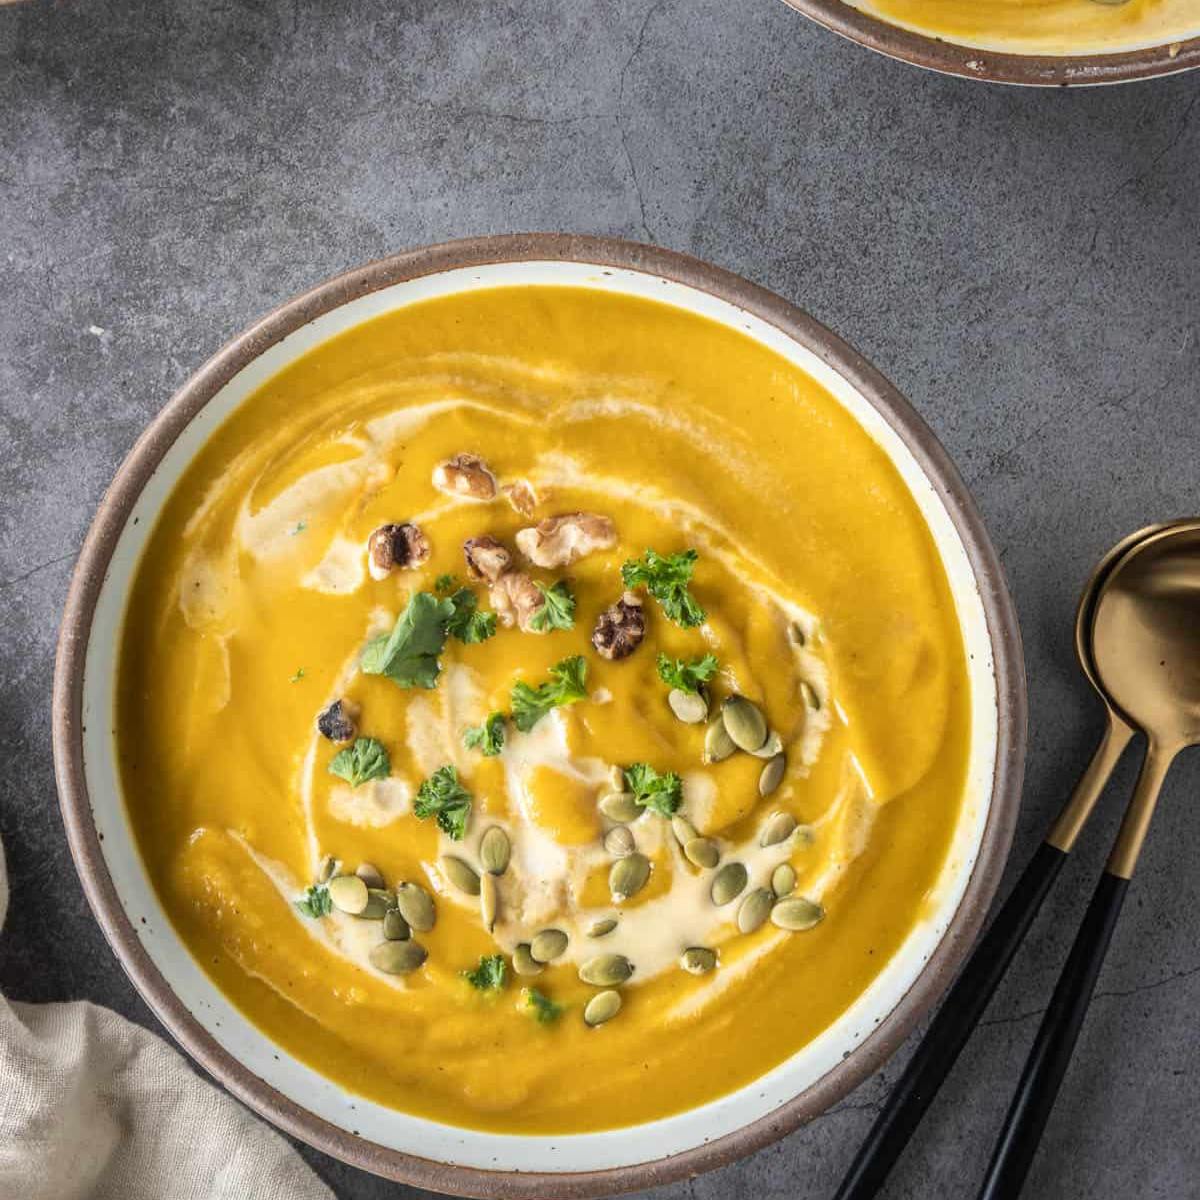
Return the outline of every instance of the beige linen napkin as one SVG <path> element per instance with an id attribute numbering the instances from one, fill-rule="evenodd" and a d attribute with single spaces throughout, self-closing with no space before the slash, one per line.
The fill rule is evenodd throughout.
<path id="1" fill-rule="evenodd" d="M 332 1195 L 284 1139 L 197 1075 L 163 1040 L 108 1010 L 85 1002 L 37 1005 L 10 1003 L 0 996 L 0 1200 L 332 1200 Z M 9 894 L 3 849 L 0 845 L 0 929 L 5 921 Z"/>

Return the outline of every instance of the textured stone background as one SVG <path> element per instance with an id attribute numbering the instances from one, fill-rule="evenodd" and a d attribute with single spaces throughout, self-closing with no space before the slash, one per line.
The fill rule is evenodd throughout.
<path id="1" fill-rule="evenodd" d="M 915 403 L 961 465 L 1002 553 L 1022 616 L 1032 700 L 1028 782 L 1014 862 L 1024 863 L 1091 749 L 1099 714 L 1073 664 L 1069 629 L 1077 591 L 1099 553 L 1143 522 L 1198 511 L 1200 76 L 1077 93 L 1008 90 L 936 77 L 874 56 L 827 34 L 773 0 L 397 0 L 262 0 L 39 0 L 0 11 L 0 596 L 0 743 L 7 766 L 0 821 L 15 878 L 14 912 L 0 944 L 0 990 L 31 1000 L 87 997 L 154 1025 L 90 919 L 65 846 L 52 781 L 48 716 L 54 640 L 72 561 L 102 490 L 137 433 L 194 366 L 273 303 L 347 266 L 420 243 L 474 233 L 542 229 L 611 233 L 693 252 L 781 292 L 858 345 Z M 1199 764 L 1191 758 L 1174 773 L 1028 1193 L 1057 1200 L 1198 1195 L 1200 1074 L 1194 1071 L 1200 984 Z M 973 1195 L 1013 1081 L 1102 859 L 1133 770 L 1126 762 L 1098 820 L 887 1192 L 893 1199 Z M 898 1061 L 829 1114 L 753 1158 L 657 1196 L 828 1197 L 896 1073 Z M 307 1157 L 345 1200 L 405 1192 L 306 1150 Z"/>

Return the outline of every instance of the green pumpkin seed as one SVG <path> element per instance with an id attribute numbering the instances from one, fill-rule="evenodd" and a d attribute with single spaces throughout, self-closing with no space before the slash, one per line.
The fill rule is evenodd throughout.
<path id="1" fill-rule="evenodd" d="M 608 777 L 611 790 L 619 793 L 624 791 L 625 787 L 625 778 L 624 769 L 618 765 L 613 764 L 609 769 L 609 773 Z"/>
<path id="2" fill-rule="evenodd" d="M 316 880 L 318 884 L 324 884 L 334 875 L 337 865 L 337 860 L 331 855 L 325 855 L 322 859 L 319 865 L 316 876 Z"/>
<path id="3" fill-rule="evenodd" d="M 366 883 L 368 889 L 383 889 L 386 885 L 383 875 L 376 866 L 368 862 L 363 862 L 356 868 L 355 874 Z"/>
<path id="4" fill-rule="evenodd" d="M 587 960 L 580 966 L 578 974 L 582 982 L 602 987 L 613 987 L 621 984 L 628 980 L 634 972 L 633 964 L 623 955 L 611 953 L 596 956 Z"/>
<path id="5" fill-rule="evenodd" d="M 534 976 L 540 974 L 545 968 L 532 957 L 530 943 L 519 943 L 512 954 L 512 963 L 515 973 L 524 976 Z"/>
<path id="6" fill-rule="evenodd" d="M 604 839 L 604 848 L 612 856 L 618 858 L 626 857 L 634 852 L 636 848 L 634 836 L 627 826 L 617 825 L 608 831 Z"/>
<path id="7" fill-rule="evenodd" d="M 703 837 L 697 837 L 690 840 L 684 848 L 685 857 L 695 866 L 705 869 L 711 869 L 716 867 L 720 858 L 720 853 L 717 843 L 711 839 Z"/>
<path id="8" fill-rule="evenodd" d="M 598 804 L 599 810 L 612 821 L 624 824 L 635 820 L 642 814 L 642 809 L 636 802 L 632 794 L 625 792 L 611 792 L 601 798 Z"/>
<path id="9" fill-rule="evenodd" d="M 396 887 L 397 907 L 409 926 L 419 932 L 427 932 L 433 928 L 436 920 L 436 912 L 433 900 L 423 888 L 413 882 L 402 882 Z"/>
<path id="10" fill-rule="evenodd" d="M 748 881 L 748 871 L 742 863 L 734 861 L 727 863 L 719 869 L 713 879 L 710 893 L 713 903 L 718 906 L 723 906 L 729 903 L 742 893 Z"/>
<path id="11" fill-rule="evenodd" d="M 607 990 L 597 994 L 591 998 L 585 1007 L 583 1015 L 585 1023 L 589 1026 L 594 1027 L 601 1025 L 614 1017 L 620 1010 L 622 1003 L 622 999 L 619 993 L 613 990 Z"/>
<path id="12" fill-rule="evenodd" d="M 698 836 L 698 832 L 686 817 L 676 814 L 671 817 L 671 823 L 672 831 L 679 845 L 683 848 L 690 841 Z"/>
<path id="13" fill-rule="evenodd" d="M 801 681 L 799 685 L 799 690 L 801 697 L 808 708 L 814 711 L 818 711 L 822 708 L 820 698 L 811 684 L 806 681 Z"/>
<path id="14" fill-rule="evenodd" d="M 705 947 L 692 947 L 685 950 L 680 960 L 681 967 L 690 973 L 698 975 L 707 973 L 713 970 L 717 964 L 717 954 L 712 950 Z"/>
<path id="15" fill-rule="evenodd" d="M 727 732 L 734 745 L 743 750 L 752 752 L 762 747 L 768 736 L 768 727 L 764 716 L 758 707 L 744 697 L 736 694 L 726 698 L 722 708 L 722 718 Z"/>
<path id="16" fill-rule="evenodd" d="M 543 930 L 534 937 L 530 945 L 531 955 L 536 962 L 544 964 L 559 958 L 567 948 L 569 939 L 567 934 L 560 930 L 552 928 Z"/>
<path id="17" fill-rule="evenodd" d="M 638 893 L 645 885 L 650 876 L 651 868 L 650 861 L 642 854 L 635 852 L 614 863 L 609 874 L 609 886 L 614 900 L 619 901 L 630 898 Z"/>
<path id="18" fill-rule="evenodd" d="M 614 931 L 618 924 L 617 918 L 604 918 L 593 923 L 586 933 L 589 938 L 600 938 L 605 936 Z"/>
<path id="19" fill-rule="evenodd" d="M 759 782 L 759 795 L 764 798 L 770 795 L 778 788 L 784 777 L 786 770 L 786 756 L 781 753 L 768 761 L 761 772 Z"/>
<path id="20" fill-rule="evenodd" d="M 750 752 L 756 757 L 762 759 L 769 759 L 782 752 L 783 744 L 780 735 L 775 731 L 770 731 L 766 740 L 760 748 Z"/>
<path id="21" fill-rule="evenodd" d="M 482 836 L 479 848 L 480 861 L 485 870 L 493 875 L 502 875 L 508 866 L 511 853 L 511 844 L 508 836 L 503 829 L 497 826 L 492 826 Z"/>
<path id="22" fill-rule="evenodd" d="M 778 899 L 788 895 L 794 890 L 797 876 L 793 867 L 788 863 L 782 863 L 773 870 L 771 878 L 771 887 L 774 894 Z"/>
<path id="23" fill-rule="evenodd" d="M 462 859 L 451 855 L 442 855 L 439 861 L 443 871 L 447 878 L 457 889 L 466 894 L 476 896 L 480 895 L 480 881 L 478 875 L 469 864 Z"/>
<path id="24" fill-rule="evenodd" d="M 368 955 L 371 965 L 383 973 L 394 975 L 405 975 L 419 968 L 427 959 L 427 950 L 413 939 L 401 941 L 385 941 L 371 948 Z"/>
<path id="25" fill-rule="evenodd" d="M 764 848 L 780 844 L 786 840 L 792 834 L 796 827 L 796 819 L 789 813 L 777 810 L 768 820 L 761 829 L 759 840 L 759 845 Z"/>
<path id="26" fill-rule="evenodd" d="M 352 915 L 358 915 L 366 909 L 370 898 L 367 885 L 355 875 L 340 875 L 331 879 L 327 885 L 330 901 L 339 911 Z"/>
<path id="27" fill-rule="evenodd" d="M 771 912 L 771 920 L 777 927 L 790 931 L 802 931 L 810 929 L 822 920 L 824 911 L 821 905 L 802 897 L 788 897 L 777 902 Z"/>
<path id="28" fill-rule="evenodd" d="M 797 826 L 792 836 L 791 840 L 793 845 L 799 847 L 806 847 L 812 844 L 815 840 L 815 832 L 812 826 L 802 824 Z"/>
<path id="29" fill-rule="evenodd" d="M 406 920 L 398 909 L 391 909 L 384 914 L 382 927 L 384 938 L 390 941 L 401 941 L 408 940 L 411 934 L 410 928 Z"/>
<path id="30" fill-rule="evenodd" d="M 712 764 L 728 759 L 737 749 L 726 729 L 723 717 L 719 715 L 707 725 L 704 742 L 703 763 Z"/>
<path id="31" fill-rule="evenodd" d="M 356 915 L 359 919 L 382 920 L 390 909 L 394 907 L 395 901 L 392 893 L 384 889 L 374 888 L 368 888 L 368 903 L 362 911 Z"/>
<path id="32" fill-rule="evenodd" d="M 498 888 L 495 875 L 486 872 L 480 878 L 480 904 L 481 918 L 485 928 L 491 933 L 494 929 L 499 909 Z"/>
<path id="33" fill-rule="evenodd" d="M 668 704 L 677 719 L 688 724 L 698 724 L 706 720 L 708 715 L 708 703 L 702 695 L 673 688 L 668 694 Z"/>
<path id="34" fill-rule="evenodd" d="M 775 899 L 773 892 L 765 888 L 756 888 L 745 896 L 738 909 L 737 920 L 739 931 L 745 934 L 753 933 L 763 925 L 770 915 Z"/>

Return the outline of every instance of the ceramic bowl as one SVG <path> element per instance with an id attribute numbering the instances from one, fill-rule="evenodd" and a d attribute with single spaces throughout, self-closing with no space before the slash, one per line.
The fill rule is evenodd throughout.
<path id="1" fill-rule="evenodd" d="M 1025 739 L 1025 690 L 1018 629 L 998 561 L 978 514 L 947 455 L 915 412 L 861 356 L 791 304 L 724 271 L 674 253 L 618 241 L 559 235 L 521 235 L 449 243 L 403 254 L 342 275 L 285 304 L 229 344 L 187 381 L 134 446 L 101 504 L 75 572 L 63 620 L 55 677 L 54 733 L 57 779 L 69 842 L 89 901 L 115 952 L 146 1001 L 187 1052 L 247 1105 L 298 1139 L 368 1171 L 443 1192 L 494 1197 L 584 1197 L 645 1188 L 714 1167 L 761 1147 L 828 1108 L 882 1064 L 945 989 L 978 931 L 1000 877 L 1017 812 Z M 578 286 L 653 298 L 735 327 L 802 367 L 828 389 L 886 450 L 910 488 L 931 529 L 951 584 L 969 656 L 972 726 L 968 792 L 951 851 L 925 918 L 864 994 L 822 1036 L 753 1084 L 681 1115 L 617 1131 L 553 1137 L 497 1135 L 449 1127 L 382 1107 L 352 1095 L 287 1055 L 228 1002 L 195 963 L 166 918 L 143 869 L 119 791 L 112 737 L 117 636 L 135 564 L 165 499 L 206 438 L 230 411 L 265 380 L 318 343 L 378 313 L 448 293 L 520 283 Z"/>
<path id="2" fill-rule="evenodd" d="M 1132 45 L 1110 53 L 1055 55 L 1004 53 L 983 47 L 960 44 L 907 29 L 864 12 L 858 5 L 842 0 L 783 0 L 789 5 L 823 26 L 879 53 L 939 72 L 972 79 L 1035 86 L 1077 86 L 1123 82 L 1172 74 L 1200 66 L 1200 15 L 1190 38 L 1161 44 Z"/>

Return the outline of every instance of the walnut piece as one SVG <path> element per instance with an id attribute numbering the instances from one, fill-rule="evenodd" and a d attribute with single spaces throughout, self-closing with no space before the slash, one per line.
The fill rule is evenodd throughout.
<path id="1" fill-rule="evenodd" d="M 461 453 L 435 467 L 432 474 L 432 483 L 439 490 L 448 495 L 468 498 L 480 501 L 493 500 L 497 494 L 497 485 L 495 477 L 481 458 L 471 454 Z"/>
<path id="2" fill-rule="evenodd" d="M 493 582 L 489 591 L 490 602 L 501 624 L 509 628 L 515 623 L 524 632 L 539 632 L 530 628 L 530 620 L 546 604 L 543 595 L 531 579 L 521 572 L 509 572 L 501 575 Z"/>
<path id="3" fill-rule="evenodd" d="M 528 480 L 518 479 L 511 483 L 502 486 L 501 490 L 515 511 L 528 518 L 533 516 L 539 501 L 538 495 Z"/>
<path id="4" fill-rule="evenodd" d="M 489 535 L 479 537 L 468 539 L 463 546 L 468 572 L 471 578 L 486 580 L 493 583 L 512 568 L 512 556 L 509 550 L 497 539 Z"/>
<path id="5" fill-rule="evenodd" d="M 627 590 L 619 600 L 599 616 L 591 641 L 596 650 L 606 659 L 619 660 L 633 653 L 643 639 L 645 632 L 645 615 L 641 600 L 636 593 Z"/>
<path id="6" fill-rule="evenodd" d="M 613 521 L 607 517 L 592 513 L 576 512 L 546 518 L 534 526 L 518 531 L 514 538 L 519 550 L 534 564 L 543 568 L 567 567 L 594 550 L 608 549 L 616 544 L 616 531 Z"/>
<path id="7" fill-rule="evenodd" d="M 430 544 L 423 532 L 414 523 L 386 524 L 372 531 L 367 544 L 368 569 L 372 579 L 383 580 L 396 568 L 415 568 L 424 564 L 430 557 Z"/>
<path id="8" fill-rule="evenodd" d="M 317 716 L 316 725 L 318 732 L 327 739 L 336 743 L 344 743 L 352 741 L 357 733 L 357 718 L 359 714 L 359 706 L 343 698 L 338 698 L 331 702 Z"/>

